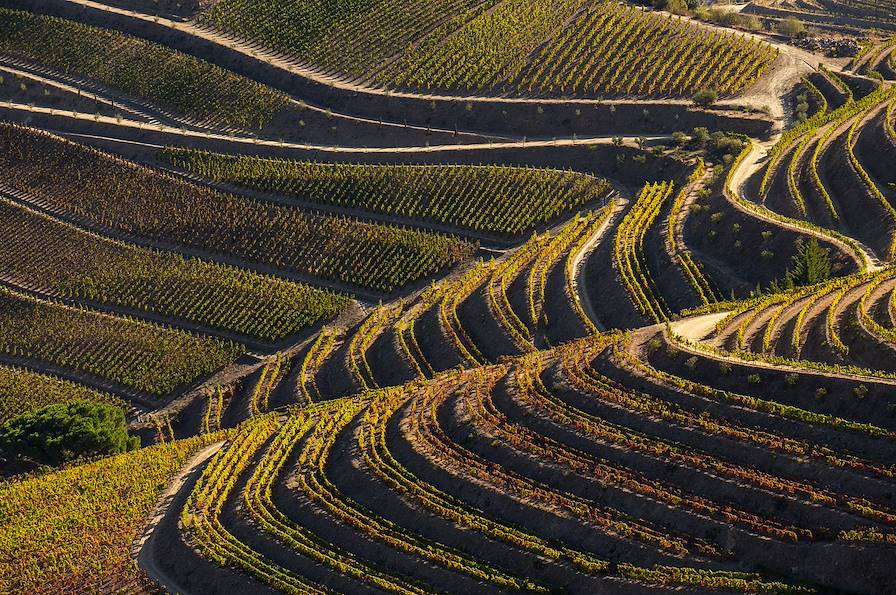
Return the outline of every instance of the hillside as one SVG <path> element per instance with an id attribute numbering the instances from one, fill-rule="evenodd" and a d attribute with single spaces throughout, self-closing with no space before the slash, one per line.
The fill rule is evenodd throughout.
<path id="1" fill-rule="evenodd" d="M 610 1 L 599 3 L 581 1 L 441 1 L 416 4 L 390 1 L 363 1 L 325 7 L 287 0 L 265 5 L 237 0 L 225 0 L 199 16 L 200 21 L 299 57 L 313 67 L 389 87 L 448 92 L 487 92 L 574 97 L 613 96 L 687 96 L 703 86 L 734 94 L 755 80 L 776 59 L 775 49 L 745 36 L 713 33 L 702 35 L 699 27 L 669 15 L 659 16 L 645 10 Z M 588 49 L 594 46 L 605 48 L 598 56 Z"/>
<path id="2" fill-rule="evenodd" d="M 646 6 L 603 0 L 190 0 L 0 0 L 0 592 L 33 593 L 812 593 L 889 594 L 896 543 L 896 181 L 896 44 L 887 5 L 850 2 L 755 2 L 733 6 L 661 0 Z"/>

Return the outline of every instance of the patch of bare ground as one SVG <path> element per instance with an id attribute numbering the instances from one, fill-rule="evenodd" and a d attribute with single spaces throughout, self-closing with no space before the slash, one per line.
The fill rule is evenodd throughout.
<path id="1" fill-rule="evenodd" d="M 894 289 L 896 289 L 896 280 L 889 280 L 883 282 L 869 295 L 865 305 L 866 314 L 875 322 L 885 328 L 893 327 L 894 325 L 891 316 L 891 299 Z"/>
<path id="2" fill-rule="evenodd" d="M 863 97 L 871 93 L 879 87 L 880 81 L 873 78 L 858 75 L 848 72 L 843 71 L 837 75 L 846 85 L 856 99 Z"/>
<path id="3" fill-rule="evenodd" d="M 439 304 L 430 308 L 419 317 L 414 326 L 414 334 L 423 356 L 435 372 L 440 372 L 463 365 L 465 361 L 462 355 L 457 349 L 449 337 L 447 329 L 443 328 L 439 314 Z"/>
<path id="4" fill-rule="evenodd" d="M 655 222 L 648 230 L 644 240 L 643 248 L 648 271 L 662 299 L 672 312 L 676 312 L 701 305 L 700 299 L 693 288 L 686 279 L 682 270 L 672 259 L 666 248 L 668 218 L 677 195 L 681 189 L 677 183 L 673 194 L 665 201 Z"/>
<path id="5" fill-rule="evenodd" d="M 828 104 L 828 110 L 832 111 L 844 105 L 848 98 L 844 92 L 836 85 L 832 81 L 828 75 L 820 71 L 808 74 L 808 79 L 815 85 L 825 98 Z"/>
<path id="6" fill-rule="evenodd" d="M 820 141 L 824 131 L 817 131 L 802 153 L 800 160 L 796 167 L 795 175 L 797 187 L 804 201 L 808 220 L 829 229 L 835 229 L 839 225 L 832 210 L 817 184 L 812 174 L 811 159 Z M 836 217 L 840 216 L 838 211 Z"/>
<path id="7" fill-rule="evenodd" d="M 874 69 L 881 74 L 883 78 L 889 81 L 896 80 L 896 68 L 894 68 L 891 61 L 884 56 L 883 58 L 878 61 Z"/>
<path id="8" fill-rule="evenodd" d="M 170 426 L 173 436 L 166 436 L 165 439 L 179 439 L 197 435 L 203 432 L 204 428 L 204 419 L 208 401 L 203 395 L 195 399 L 188 405 L 173 417 L 167 418 L 167 424 Z M 163 424 L 165 420 L 166 418 L 162 418 Z"/>
<path id="9" fill-rule="evenodd" d="M 357 331 L 357 326 L 347 332 L 338 345 L 320 367 L 316 375 L 316 383 L 322 397 L 326 399 L 331 399 L 358 393 L 360 389 L 348 365 L 349 349 L 352 334 Z"/>
<path id="10" fill-rule="evenodd" d="M 288 371 L 270 394 L 269 402 L 272 409 L 293 405 L 301 405 L 306 404 L 299 383 L 301 379 L 301 367 L 305 357 L 314 343 L 316 337 L 304 342 L 298 349 L 284 357 L 284 366 L 288 366 Z"/>
<path id="11" fill-rule="evenodd" d="M 730 319 L 726 316 L 714 322 L 721 323 L 723 319 L 726 320 L 724 327 L 713 332 L 712 343 L 715 346 L 728 351 L 737 351 L 740 347 L 738 344 L 738 331 L 744 325 L 749 323 L 753 315 L 753 311 L 749 310 L 744 312 L 739 313 Z M 708 320 L 705 327 L 709 327 L 709 322 Z M 684 322 L 679 324 L 686 324 Z"/>
<path id="12" fill-rule="evenodd" d="M 838 308 L 838 315 L 835 322 L 841 339 L 849 351 L 845 358 L 848 362 L 863 368 L 891 372 L 896 371 L 896 345 L 889 343 L 886 339 L 875 334 L 860 321 L 858 312 L 861 298 L 865 291 L 863 286 L 843 297 Z"/>
<path id="13" fill-rule="evenodd" d="M 152 426 L 150 415 L 158 419 L 177 419 L 181 414 L 198 400 L 202 400 L 206 393 L 207 389 L 218 386 L 226 387 L 238 384 L 245 377 L 257 369 L 263 363 L 254 354 L 245 353 L 233 363 L 208 375 L 204 378 L 198 380 L 184 390 L 177 393 L 167 403 L 157 404 L 155 408 L 146 415 L 139 417 L 132 426 L 136 428 Z"/>
<path id="14" fill-rule="evenodd" d="M 779 305 L 774 305 L 765 308 L 754 316 L 752 321 L 744 327 L 743 336 L 743 346 L 745 350 L 757 353 L 763 353 L 763 339 L 768 326 L 772 321 L 780 307 Z"/>
<path id="15" fill-rule="evenodd" d="M 823 296 L 811 307 L 804 319 L 801 334 L 801 342 L 800 359 L 804 360 L 835 364 L 843 363 L 843 359 L 835 350 L 829 340 L 827 325 L 827 318 L 831 307 L 836 297 L 836 292 L 832 292 Z"/>
<path id="16" fill-rule="evenodd" d="M 520 268 L 516 276 L 507 286 L 505 291 L 511 310 L 523 325 L 531 331 L 533 327 L 529 310 L 528 302 L 529 282 L 529 273 L 534 266 L 538 256 L 537 256 Z"/>
<path id="17" fill-rule="evenodd" d="M 769 354 L 790 359 L 798 359 L 798 354 L 795 349 L 793 343 L 793 336 L 799 322 L 799 315 L 815 296 L 799 300 L 797 300 L 792 304 L 784 309 L 779 316 L 774 332 L 770 338 L 771 344 Z"/>
<path id="18" fill-rule="evenodd" d="M 396 327 L 392 325 L 378 336 L 367 351 L 366 357 L 378 386 L 385 387 L 401 385 L 415 378 L 415 372 L 399 345 L 396 333 Z"/>
<path id="19" fill-rule="evenodd" d="M 801 164 L 807 160 L 807 151 L 797 152 L 797 147 L 794 147 L 781 157 L 779 163 L 771 175 L 766 191 L 761 198 L 762 204 L 771 210 L 785 216 L 798 219 L 804 217 L 800 211 L 795 197 L 791 191 L 788 182 L 788 169 L 793 161 L 797 159 L 797 177 L 801 174 Z M 757 186 L 754 196 L 759 195 L 759 189 Z M 807 150 L 811 152 L 811 147 Z M 807 204 L 807 208 L 811 206 Z"/>

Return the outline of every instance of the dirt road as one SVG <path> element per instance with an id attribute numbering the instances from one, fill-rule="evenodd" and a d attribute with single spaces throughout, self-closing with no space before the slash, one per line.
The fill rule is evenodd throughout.
<path id="1" fill-rule="evenodd" d="M 703 340 L 710 336 L 713 332 L 717 323 L 729 315 L 730 311 L 724 311 L 705 315 L 695 316 L 671 323 L 672 328 L 675 333 L 689 341 L 698 342 Z"/>
<path id="2" fill-rule="evenodd" d="M 147 523 L 144 532 L 135 543 L 132 552 L 138 565 L 145 574 L 159 585 L 171 593 L 179 593 L 183 595 L 187 592 L 173 578 L 168 576 L 157 564 L 156 548 L 161 547 L 156 538 L 155 529 L 165 517 L 179 516 L 180 510 L 171 507 L 171 502 L 188 481 L 198 479 L 199 468 L 222 448 L 225 442 L 221 441 L 210 444 L 192 456 L 187 463 L 177 474 L 161 495 L 155 509 Z"/>

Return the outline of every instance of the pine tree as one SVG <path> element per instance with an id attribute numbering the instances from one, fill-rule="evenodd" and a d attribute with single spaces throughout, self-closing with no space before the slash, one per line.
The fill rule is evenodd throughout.
<path id="1" fill-rule="evenodd" d="M 822 248 L 815 237 L 806 242 L 797 242 L 797 253 L 793 256 L 791 268 L 786 274 L 785 283 L 788 288 L 812 285 L 822 282 L 830 278 L 831 274 L 831 266 L 828 249 Z"/>

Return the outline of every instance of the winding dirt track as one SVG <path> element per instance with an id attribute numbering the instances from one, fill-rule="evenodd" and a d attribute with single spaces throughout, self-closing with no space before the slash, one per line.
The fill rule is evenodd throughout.
<path id="1" fill-rule="evenodd" d="M 199 467 L 203 465 L 224 446 L 225 440 L 206 446 L 190 458 L 187 463 L 174 477 L 159 498 L 155 508 L 147 522 L 143 533 L 133 545 L 132 552 L 141 570 L 158 585 L 171 593 L 185 594 L 187 591 L 180 586 L 175 578 L 169 576 L 157 564 L 158 556 L 165 554 L 158 549 L 165 545 L 158 542 L 155 528 L 164 520 L 176 519 L 181 512 L 170 505 L 180 490 L 189 482 L 186 488 L 191 489 L 199 474 Z"/>
<path id="2" fill-rule="evenodd" d="M 609 229 L 614 225 L 621 212 L 627 208 L 627 200 L 616 199 L 611 213 L 606 220 L 578 252 L 572 260 L 572 268 L 574 272 L 573 281 L 573 288 L 578 295 L 579 300 L 585 313 L 598 330 L 603 331 L 605 330 L 596 312 L 592 301 L 589 296 L 587 282 L 584 278 L 586 269 L 584 265 L 585 260 L 605 237 Z"/>

